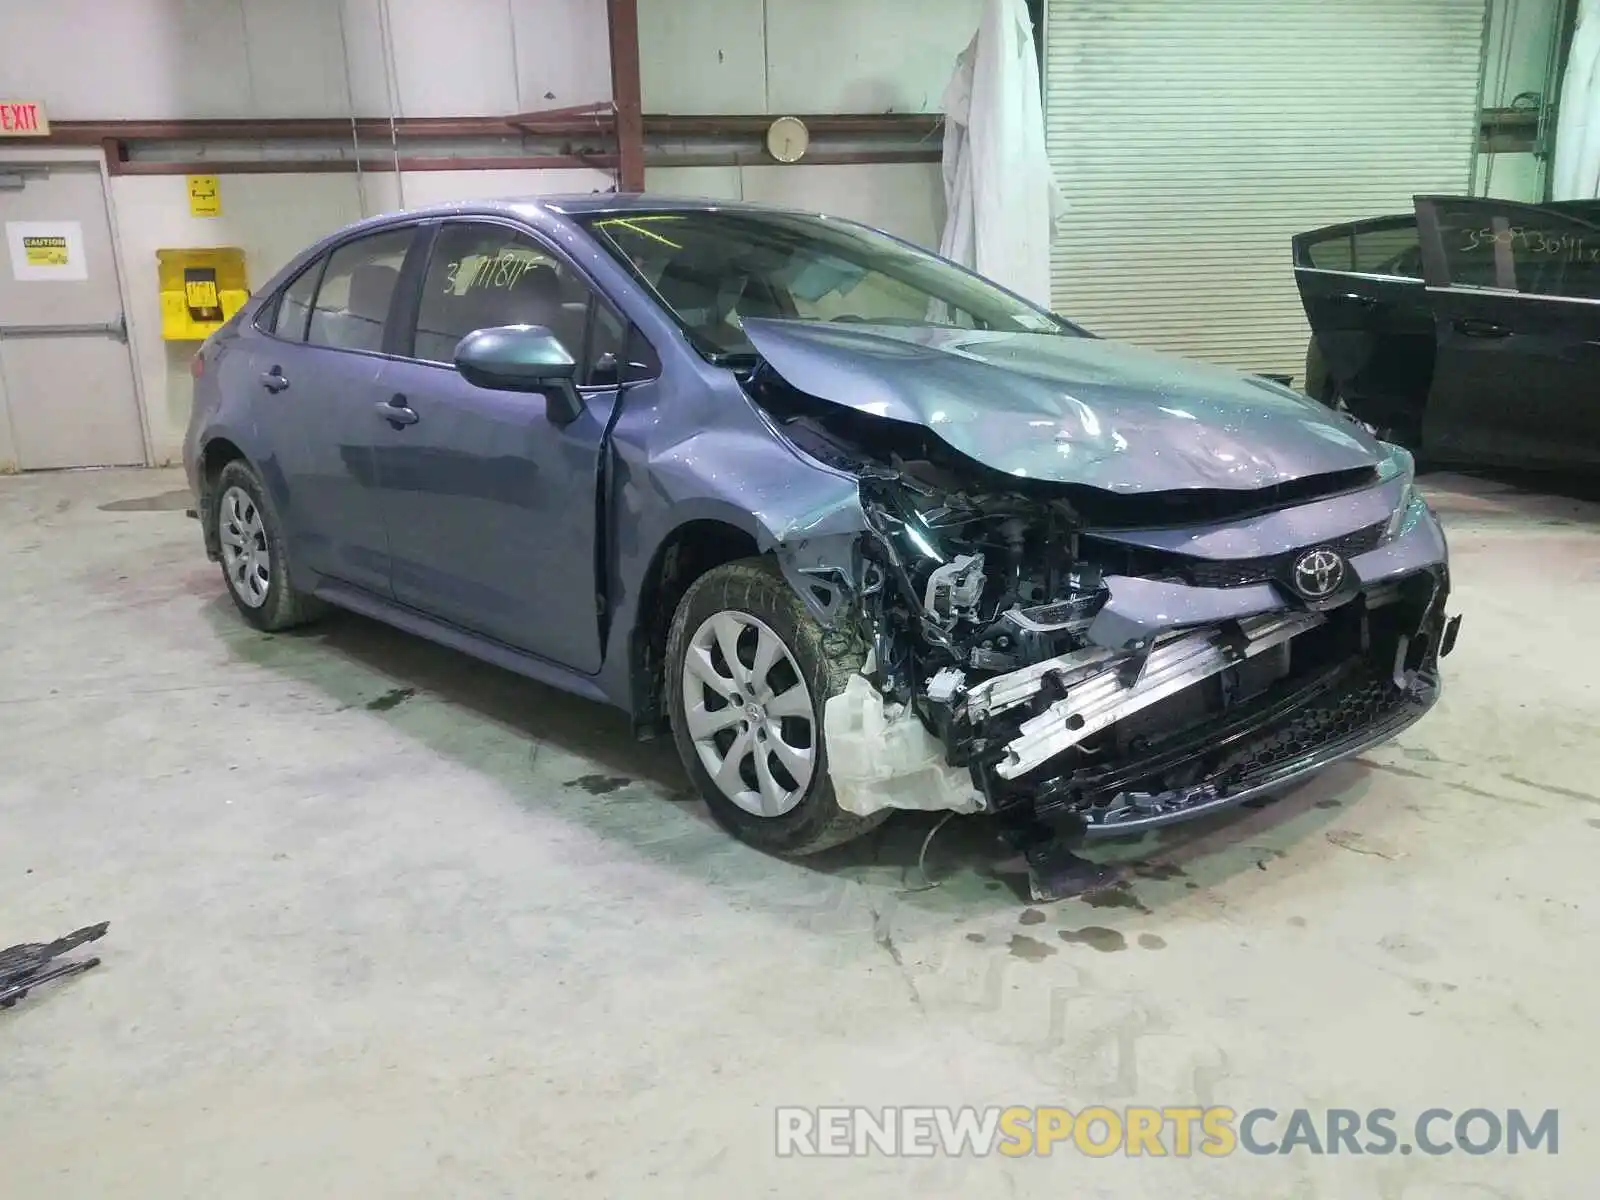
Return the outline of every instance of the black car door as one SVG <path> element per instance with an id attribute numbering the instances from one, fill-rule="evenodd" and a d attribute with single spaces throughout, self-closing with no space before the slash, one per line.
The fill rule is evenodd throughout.
<path id="1" fill-rule="evenodd" d="M 1434 378 L 1423 429 L 1423 450 L 1436 459 L 1508 465 L 1573 466 L 1600 464 L 1600 262 L 1600 227 L 1561 209 L 1486 199 L 1419 198 L 1416 203 L 1436 339 Z"/>
<path id="2" fill-rule="evenodd" d="M 309 267 L 282 293 L 265 336 L 256 344 L 258 399 L 255 410 L 262 427 L 271 430 L 272 463 L 289 498 L 288 520 L 296 558 L 315 571 L 387 596 L 389 589 L 389 550 L 374 477 L 372 408 L 384 398 L 385 340 L 400 269 L 417 233 L 417 226 L 403 226 L 349 240 Z"/>
<path id="3" fill-rule="evenodd" d="M 385 381 L 398 420 L 376 419 L 377 461 L 389 534 L 395 597 L 413 608 L 579 671 L 593 673 L 601 662 L 596 546 L 601 447 L 618 395 L 618 365 L 627 326 L 560 254 L 522 228 L 482 219 L 438 224 L 407 325 L 412 334 Z M 457 342 L 474 329 L 516 324 L 545 325 L 579 364 L 577 378 L 584 411 L 565 425 L 551 418 L 541 394 L 495 390 L 470 384 L 452 366 Z"/>
<path id="4" fill-rule="evenodd" d="M 1317 399 L 1330 403 L 1337 397 L 1355 415 L 1378 428 L 1414 437 L 1420 425 L 1432 370 L 1434 328 L 1422 278 L 1420 247 L 1415 217 L 1407 215 L 1331 226 L 1299 235 L 1293 241 L 1296 282 L 1327 377 L 1322 387 L 1308 377 L 1308 387 L 1318 388 Z"/>

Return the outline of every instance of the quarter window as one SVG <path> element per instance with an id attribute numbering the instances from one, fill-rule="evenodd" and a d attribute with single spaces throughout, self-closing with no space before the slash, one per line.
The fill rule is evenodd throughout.
<path id="1" fill-rule="evenodd" d="M 589 372 L 587 382 L 594 385 L 614 386 L 622 380 L 622 362 L 627 342 L 628 326 L 605 305 L 597 301 L 594 305 L 586 357 Z"/>
<path id="2" fill-rule="evenodd" d="M 281 295 L 271 329 L 274 336 L 284 340 L 300 342 L 305 340 L 314 291 L 321 273 L 322 263 L 319 259 L 301 273 Z"/>
<path id="3" fill-rule="evenodd" d="M 364 237 L 339 247 L 331 254 L 311 314 L 307 339 L 312 344 L 343 349 L 377 352 L 383 350 L 385 326 L 402 265 L 415 233 L 413 226 Z"/>

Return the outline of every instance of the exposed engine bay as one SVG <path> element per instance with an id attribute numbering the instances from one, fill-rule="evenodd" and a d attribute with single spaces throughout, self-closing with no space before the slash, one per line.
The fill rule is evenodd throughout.
<path id="1" fill-rule="evenodd" d="M 977 795 L 971 807 L 1078 835 L 1135 831 L 1236 802 L 1392 736 L 1425 712 L 1437 696 L 1436 660 L 1452 646 L 1458 622 L 1445 619 L 1448 580 L 1440 542 L 1411 564 L 1393 549 L 1427 511 L 1406 482 L 1396 510 L 1352 531 L 1226 561 L 1149 547 L 1125 532 L 1159 526 L 1211 527 L 1350 494 L 1381 482 L 1378 470 L 1303 478 L 1275 491 L 1113 494 L 1101 489 L 1011 476 L 965 457 L 925 427 L 876 417 L 801 393 L 762 363 L 745 382 L 748 391 L 797 447 L 820 462 L 858 477 L 865 528 L 838 569 L 851 600 L 827 616 L 856 623 L 871 650 L 865 675 L 888 712 L 919 723 Z M 883 801 L 897 807 L 958 807 L 913 799 Z"/>

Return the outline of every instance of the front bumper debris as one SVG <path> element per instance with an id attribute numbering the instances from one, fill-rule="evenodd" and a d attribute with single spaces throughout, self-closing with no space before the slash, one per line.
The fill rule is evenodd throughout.
<path id="1" fill-rule="evenodd" d="M 1018 778 L 1117 722 L 1207 678 L 1285 644 L 1298 635 L 1321 624 L 1324 619 L 1315 612 L 1251 618 L 1232 627 L 1176 636 L 1158 645 L 1145 656 L 1134 655 L 1120 664 L 1101 666 L 1099 672 L 1075 686 L 1042 713 L 1023 722 L 1019 736 L 1006 745 L 1005 758 L 996 765 L 996 772 L 1005 779 Z M 1017 703 L 1039 692 L 1053 676 L 1048 664 L 1028 694 L 1011 699 L 1020 688 L 1000 688 L 1008 703 Z"/>
<path id="2" fill-rule="evenodd" d="M 1402 689 L 1374 671 L 1354 670 L 1293 695 L 1292 701 L 1199 731 L 1158 763 L 1146 762 L 1120 779 L 1086 773 L 1076 781 L 1079 789 L 1096 792 L 1101 799 L 1084 831 L 1090 837 L 1140 832 L 1242 803 L 1283 789 L 1336 762 L 1390 740 L 1426 714 L 1441 694 L 1437 678 L 1418 676 Z M 1130 778 L 1136 774 L 1148 778 L 1162 770 L 1193 769 L 1203 776 L 1199 783 L 1148 791 Z"/>

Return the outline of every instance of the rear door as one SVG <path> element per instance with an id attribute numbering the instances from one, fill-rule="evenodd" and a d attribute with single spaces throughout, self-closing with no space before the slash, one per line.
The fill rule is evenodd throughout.
<path id="1" fill-rule="evenodd" d="M 418 230 L 412 225 L 370 234 L 343 243 L 292 281 L 259 324 L 247 386 L 258 389 L 254 413 L 271 434 L 272 456 L 289 502 L 287 514 L 296 559 L 314 571 L 385 596 L 389 595 L 389 549 L 376 481 L 373 445 L 380 423 L 374 409 L 386 399 L 387 346 L 395 328 L 389 320 L 401 269 Z"/>
<path id="2" fill-rule="evenodd" d="M 1353 414 L 1379 428 L 1414 437 L 1420 426 L 1433 366 L 1434 330 L 1423 281 L 1419 239 L 1415 216 L 1395 216 L 1327 227 L 1297 236 L 1293 242 L 1297 285 L 1328 379 L 1317 398 L 1329 403 L 1337 396 Z"/>
<path id="3" fill-rule="evenodd" d="M 1423 449 L 1433 458 L 1507 465 L 1582 466 L 1600 463 L 1600 266 L 1600 225 L 1579 218 L 1572 210 L 1487 199 L 1419 198 L 1416 203 L 1436 339 L 1434 381 L 1423 429 Z"/>

